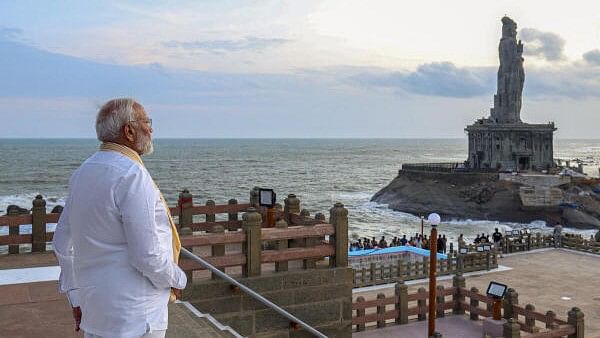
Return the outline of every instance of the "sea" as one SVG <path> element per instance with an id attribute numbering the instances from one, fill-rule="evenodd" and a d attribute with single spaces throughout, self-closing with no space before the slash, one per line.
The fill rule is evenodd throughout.
<path id="1" fill-rule="evenodd" d="M 310 210 L 311 216 L 318 212 L 327 214 L 335 202 L 342 202 L 349 211 L 349 234 L 352 241 L 360 237 L 391 237 L 420 232 L 421 221 L 419 216 L 391 210 L 385 205 L 369 201 L 371 197 L 394 178 L 403 163 L 424 162 L 462 162 L 467 156 L 467 139 L 154 139 L 155 153 L 143 158 L 148 169 L 171 205 L 175 204 L 180 190 L 187 189 L 193 194 L 195 204 L 203 204 L 210 198 L 218 204 L 226 204 L 232 197 L 241 202 L 248 201 L 250 190 L 255 186 L 274 189 L 277 194 L 277 201 L 281 203 L 288 194 L 295 193 L 301 201 L 301 208 Z M 46 199 L 49 212 L 54 206 L 64 204 L 70 175 L 85 159 L 97 150 L 99 143 L 93 139 L 0 139 L 0 215 L 4 214 L 7 206 L 13 204 L 29 208 L 36 195 L 40 194 Z M 550 231 L 542 220 L 524 224 L 471 219 L 444 219 L 438 230 L 454 243 L 460 233 L 470 240 L 480 233 L 491 234 L 496 227 L 502 230 L 528 228 Z M 600 164 L 600 140 L 568 139 L 555 139 L 555 158 L 581 160 L 588 175 L 597 177 Z M 580 233 L 588 237 L 594 232 L 566 228 L 567 232 Z M 21 233 L 31 232 L 30 226 L 21 226 Z M 9 233 L 7 227 L 0 226 L 0 235 Z"/>

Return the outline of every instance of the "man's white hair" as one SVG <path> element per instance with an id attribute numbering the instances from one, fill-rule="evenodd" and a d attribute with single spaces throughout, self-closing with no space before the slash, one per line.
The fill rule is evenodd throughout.
<path id="1" fill-rule="evenodd" d="M 120 136 L 124 125 L 134 120 L 134 106 L 136 103 L 135 99 L 129 97 L 127 98 L 119 98 L 113 99 L 105 103 L 100 109 L 97 115 L 96 122 L 96 131 L 98 140 L 105 142 L 115 142 Z"/>

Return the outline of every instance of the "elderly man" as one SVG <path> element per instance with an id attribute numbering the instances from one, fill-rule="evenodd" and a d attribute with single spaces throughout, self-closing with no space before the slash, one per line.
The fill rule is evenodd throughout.
<path id="1" fill-rule="evenodd" d="M 167 329 L 168 315 L 167 304 L 187 284 L 186 275 L 177 265 L 180 247 L 179 238 L 167 205 L 139 156 L 152 153 L 152 122 L 141 105 L 130 98 L 121 98 L 109 101 L 100 108 L 96 121 L 96 130 L 98 138 L 102 143 L 100 150 L 87 159 L 72 175 L 69 182 L 69 194 L 54 235 L 54 250 L 61 266 L 60 291 L 66 294 L 73 308 L 77 330 L 81 327 L 86 337 L 164 337 Z"/>

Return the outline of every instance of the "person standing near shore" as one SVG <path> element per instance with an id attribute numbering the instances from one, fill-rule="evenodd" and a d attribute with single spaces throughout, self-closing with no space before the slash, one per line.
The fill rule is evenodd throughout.
<path id="1" fill-rule="evenodd" d="M 493 240 L 494 242 L 494 246 L 497 251 L 500 255 L 501 259 L 503 256 L 502 251 L 502 247 L 501 242 L 502 244 L 502 239 L 503 235 L 500 233 L 498 228 L 495 228 L 495 232 L 492 235 Z"/>
<path id="2" fill-rule="evenodd" d="M 186 275 L 177 265 L 181 244 L 166 202 L 139 156 L 152 153 L 152 123 L 141 104 L 130 98 L 120 98 L 109 101 L 100 108 L 96 121 L 96 130 L 98 138 L 102 143 L 99 150 L 89 158 L 74 172 L 69 181 L 69 194 L 57 225 L 53 241 L 54 251 L 61 267 L 59 286 L 61 292 L 66 294 L 72 306 L 77 330 L 82 329 L 86 338 L 112 337 L 130 337 L 159 338 L 165 336 L 168 322 L 168 302 L 175 299 L 187 283 Z"/>
<path id="3" fill-rule="evenodd" d="M 553 231 L 554 243 L 555 248 L 557 248 L 561 247 L 562 237 L 562 230 L 563 228 L 561 224 L 557 222 L 555 226 Z"/>

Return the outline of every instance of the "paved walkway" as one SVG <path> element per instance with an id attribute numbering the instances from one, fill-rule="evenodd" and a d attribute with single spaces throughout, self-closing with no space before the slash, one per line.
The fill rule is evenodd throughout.
<path id="1" fill-rule="evenodd" d="M 482 326 L 481 322 L 477 322 L 471 321 L 467 318 L 462 316 L 450 316 L 436 319 L 436 331 L 440 333 L 445 337 L 458 338 L 482 338 Z M 352 338 L 380 338 L 399 337 L 418 338 L 427 336 L 428 326 L 428 321 L 421 321 L 403 325 L 395 325 L 379 329 L 373 329 L 361 332 L 356 332 L 352 334 Z"/>
<path id="2" fill-rule="evenodd" d="M 74 331 L 74 323 L 71 313 L 71 308 L 64 296 L 58 293 L 58 276 L 60 271 L 53 253 L 35 253 L 31 254 L 0 256 L 0 328 L 0 337 L 21 338 L 83 338 L 83 333 Z M 226 331 L 217 330 L 214 324 L 206 316 L 198 317 L 190 312 L 183 304 L 170 304 L 169 311 L 169 329 L 167 333 L 167 338 L 176 338 L 183 337 L 187 338 L 206 337 L 210 338 L 235 337 Z"/>
<path id="3" fill-rule="evenodd" d="M 575 306 L 579 307 L 585 315 L 585 331 L 586 337 L 600 337 L 600 256 L 559 249 L 551 249 L 512 255 L 499 259 L 499 264 L 513 268 L 512 269 L 478 276 L 471 276 L 466 278 L 467 288 L 476 287 L 483 293 L 491 280 L 506 284 L 519 293 L 519 304 L 524 305 L 530 303 L 536 306 L 536 312 L 545 313 L 549 310 L 554 311 L 559 318 L 566 320 L 568 311 Z M 361 295 L 368 299 L 375 299 L 378 292 L 382 292 L 388 296 L 394 295 L 393 284 L 386 288 L 353 294 L 353 300 Z M 409 293 L 416 292 L 419 287 L 427 287 L 426 283 L 409 285 Z M 440 281 L 445 286 L 451 286 L 451 281 Z"/>
<path id="4" fill-rule="evenodd" d="M 56 280 L 49 282 L 42 282 L 0 286 L 0 325 L 2 329 L 0 336 L 4 337 L 19 338 L 41 337 L 50 338 L 60 338 L 83 337 L 83 335 L 74 331 L 74 324 L 71 312 L 71 308 L 66 299 L 58 293 Z"/>
<path id="5" fill-rule="evenodd" d="M 51 281 L 0 286 L 0 337 L 21 338 L 83 338 L 83 333 L 74 331 L 74 323 L 71 313 L 71 307 L 63 296 L 57 292 L 57 281 Z M 169 304 L 169 329 L 167 333 L 167 338 L 207 338 L 236 337 L 227 331 L 218 330 L 215 325 L 206 317 L 197 317 L 181 304 Z"/>

